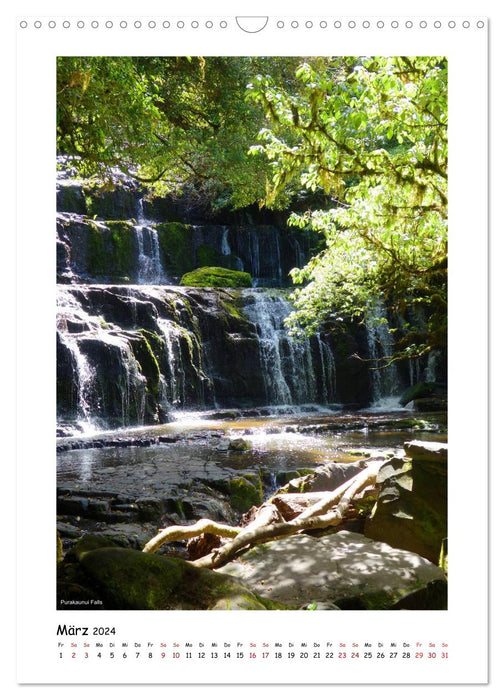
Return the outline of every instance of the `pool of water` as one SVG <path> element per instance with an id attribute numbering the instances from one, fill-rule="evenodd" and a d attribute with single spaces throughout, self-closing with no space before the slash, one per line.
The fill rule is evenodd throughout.
<path id="1" fill-rule="evenodd" d="M 393 455 L 401 451 L 404 442 L 412 439 L 446 441 L 446 416 L 418 414 L 410 412 L 317 412 L 312 413 L 244 416 L 223 418 L 214 412 L 180 413 L 174 422 L 163 425 L 95 433 L 92 440 L 103 440 L 105 445 L 112 439 L 124 442 L 124 446 L 116 445 L 89 449 L 84 438 L 79 449 L 70 449 L 58 454 L 58 483 L 84 482 L 104 488 L 108 482 L 141 478 L 145 489 L 151 479 L 173 485 L 181 478 L 199 478 L 219 470 L 223 475 L 238 471 L 259 470 L 264 473 L 292 472 L 315 468 L 331 462 L 349 463 L 371 454 Z M 230 441 L 243 437 L 247 450 L 230 450 Z M 146 437 L 156 442 L 146 446 L 131 446 L 130 440 Z"/>

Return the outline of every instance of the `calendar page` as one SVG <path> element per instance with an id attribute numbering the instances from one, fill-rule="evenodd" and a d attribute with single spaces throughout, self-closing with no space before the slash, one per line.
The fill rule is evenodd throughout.
<path id="1" fill-rule="evenodd" d="M 17 274 L 18 332 L 17 533 L 18 539 L 17 676 L 19 684 L 487 684 L 487 226 L 487 17 L 392 14 L 378 5 L 372 14 L 326 4 L 231 8 L 197 3 L 164 7 L 127 3 L 97 11 L 66 6 L 56 13 L 19 10 L 15 20 L 17 81 Z"/>

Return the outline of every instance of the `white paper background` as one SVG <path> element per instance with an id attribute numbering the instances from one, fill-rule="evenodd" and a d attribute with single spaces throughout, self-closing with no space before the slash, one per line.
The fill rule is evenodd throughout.
<path id="1" fill-rule="evenodd" d="M 449 642 L 450 664 L 410 665 L 392 673 L 389 666 L 338 667 L 337 675 L 310 665 L 260 667 L 260 678 L 242 672 L 245 667 L 205 666 L 196 678 L 153 677 L 156 682 L 223 682 L 227 682 L 340 683 L 484 683 L 486 675 L 486 453 L 486 318 L 484 313 L 486 292 L 486 30 L 340 30 L 324 45 L 324 34 L 313 30 L 301 33 L 273 31 L 252 36 L 233 28 L 224 33 L 118 30 L 25 30 L 18 33 L 17 113 L 19 202 L 17 217 L 18 273 L 18 486 L 19 498 L 18 543 L 26 543 L 26 566 L 21 555 L 18 582 L 20 680 L 35 682 L 146 682 L 142 667 L 117 665 L 118 675 L 106 678 L 90 671 L 81 679 L 75 668 L 67 674 L 55 664 L 55 630 L 58 623 L 91 624 L 116 625 L 119 638 L 144 639 L 147 624 L 154 641 L 183 626 L 181 641 L 213 641 L 243 639 L 244 626 L 251 641 L 264 639 L 264 629 L 271 630 L 268 641 L 283 641 L 271 628 L 278 625 L 286 639 L 335 639 L 335 619 L 332 614 L 255 613 L 61 613 L 53 610 L 55 580 L 53 558 L 55 497 L 54 418 L 55 379 L 54 336 L 54 68 L 56 55 L 199 54 L 281 55 L 350 54 L 446 54 L 449 59 L 450 152 L 449 219 L 450 271 L 450 497 L 450 600 L 448 612 L 338 612 L 336 633 L 345 641 L 431 640 Z M 86 3 L 86 9 L 59 5 L 53 15 L 43 6 L 18 6 L 18 16 L 41 20 L 45 26 L 49 18 L 140 19 L 179 14 L 196 18 L 218 13 L 230 21 L 236 15 L 264 14 L 303 19 L 292 2 L 284 15 L 280 4 L 240 4 L 240 11 L 228 3 L 214 3 L 211 9 L 188 1 L 183 8 L 144 2 L 140 8 L 122 2 L 120 17 L 109 3 Z M 340 19 L 406 19 L 405 8 L 374 4 L 370 15 L 362 2 L 357 15 Z M 459 2 L 457 14 L 443 13 L 443 27 L 452 16 L 460 26 L 464 9 L 473 24 L 482 7 Z M 338 17 L 331 3 L 313 4 L 311 17 Z M 410 16 L 429 19 L 427 2 Z M 468 506 L 467 490 L 478 506 Z M 343 690 L 354 695 L 355 688 Z"/>

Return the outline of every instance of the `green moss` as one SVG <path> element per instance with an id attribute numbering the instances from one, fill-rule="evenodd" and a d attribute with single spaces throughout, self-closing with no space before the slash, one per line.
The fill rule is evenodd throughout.
<path id="1" fill-rule="evenodd" d="M 134 227 L 131 223 L 124 221 L 108 221 L 106 224 L 110 231 L 113 250 L 113 259 L 114 275 L 125 276 L 130 274 L 133 267 L 136 253 L 134 243 L 136 237 L 136 233 Z"/>
<path id="2" fill-rule="evenodd" d="M 238 309 L 234 303 L 229 301 L 229 302 L 221 299 L 221 305 L 225 312 L 230 316 L 238 320 L 243 321 L 247 321 L 246 316 L 242 312 L 242 311 Z"/>
<path id="3" fill-rule="evenodd" d="M 242 476 L 230 480 L 229 487 L 230 504 L 232 508 L 241 513 L 247 512 L 251 507 L 260 505 L 263 501 L 263 491 L 262 482 L 260 474 L 247 474 L 246 477 Z"/>
<path id="4" fill-rule="evenodd" d="M 85 536 L 71 551 L 69 561 L 78 561 L 93 590 L 97 588 L 100 595 L 110 609 L 166 610 L 179 609 L 214 609 L 219 610 L 284 609 L 286 607 L 258 597 L 232 577 L 209 570 L 198 568 L 183 559 L 144 553 L 128 549 L 113 547 L 105 537 Z"/>
<path id="5" fill-rule="evenodd" d="M 203 267 L 188 273 L 183 276 L 181 280 L 181 284 L 186 286 L 201 287 L 252 287 L 252 279 L 249 273 L 217 267 Z"/>
<path id="6" fill-rule="evenodd" d="M 171 222 L 156 225 L 160 248 L 160 252 L 163 266 L 169 274 L 180 275 L 191 270 L 194 266 L 192 242 L 192 228 L 190 225 L 177 222 Z"/>
<path id="7" fill-rule="evenodd" d="M 212 266 L 222 265 L 222 255 L 217 251 L 213 248 L 207 245 L 201 245 L 197 250 L 197 263 L 199 267 Z"/>
<path id="8" fill-rule="evenodd" d="M 160 371 L 158 362 L 153 352 L 151 345 L 149 341 L 155 334 L 149 332 L 141 329 L 138 336 L 130 341 L 136 359 L 140 366 L 141 372 L 147 380 L 147 387 L 150 392 L 155 395 L 159 389 Z"/>
<path id="9" fill-rule="evenodd" d="M 89 231 L 88 244 L 88 255 L 87 266 L 89 271 L 92 276 L 103 275 L 107 273 L 107 253 L 106 244 L 102 230 L 93 222 L 89 221 L 88 224 Z"/>
<path id="10" fill-rule="evenodd" d="M 100 227 L 94 222 L 88 221 L 89 232 L 88 243 L 88 256 L 87 265 L 89 272 L 92 276 L 122 277 L 126 278 L 130 276 L 135 263 L 135 242 L 136 234 L 132 224 L 125 221 L 109 221 Z"/>
<path id="11" fill-rule="evenodd" d="M 163 338 L 158 335 L 152 331 L 143 328 L 139 330 L 149 344 L 154 355 L 156 359 L 165 353 L 166 349 L 166 344 Z"/>

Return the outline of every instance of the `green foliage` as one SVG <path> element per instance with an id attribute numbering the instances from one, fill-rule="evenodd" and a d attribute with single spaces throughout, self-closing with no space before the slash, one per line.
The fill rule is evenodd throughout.
<path id="1" fill-rule="evenodd" d="M 396 58 L 343 58 L 305 62 L 298 68 L 296 85 L 276 85 L 268 75 L 258 75 L 249 89 L 249 99 L 263 106 L 271 121 L 260 133 L 262 143 L 252 149 L 272 162 L 274 174 L 267 198 L 268 204 L 288 189 L 322 189 L 332 198 L 332 208 L 291 216 L 291 224 L 324 234 L 327 246 L 302 269 L 291 271 L 294 282 L 306 285 L 293 293 L 297 311 L 288 319 L 293 333 L 314 332 L 323 320 L 337 322 L 343 317 L 366 318 L 368 322 L 381 323 L 382 318 L 374 318 L 377 298 L 384 298 L 391 310 L 404 314 L 406 309 L 423 309 L 427 318 L 427 334 L 411 325 L 393 357 L 416 356 L 446 343 L 447 193 L 447 61 L 432 57 Z"/>
<path id="2" fill-rule="evenodd" d="M 265 158 L 251 158 L 248 151 L 264 121 L 260 106 L 244 99 L 246 87 L 260 68 L 266 68 L 280 80 L 293 75 L 299 60 L 294 58 L 189 57 L 64 57 L 57 58 L 57 145 L 59 153 L 78 157 L 74 164 L 83 176 L 97 177 L 103 187 L 109 187 L 119 172 L 134 176 L 161 194 L 190 187 L 204 193 L 215 208 L 245 206 L 265 195 L 268 167 Z"/>
<path id="3" fill-rule="evenodd" d="M 323 322 L 338 326 L 344 318 L 382 324 L 376 299 L 407 320 L 398 333 L 393 359 L 418 356 L 446 343 L 447 319 L 447 62 L 438 57 L 197 57 L 59 57 L 58 61 L 57 151 L 76 157 L 74 163 L 82 176 L 97 178 L 98 191 L 108 191 L 120 173 L 134 176 L 157 193 L 192 191 L 194 198 L 203 195 L 215 209 L 244 206 L 254 202 L 285 209 L 296 194 L 308 204 L 291 216 L 291 223 L 311 237 L 322 237 L 325 243 L 302 270 L 293 270 L 295 311 L 289 319 L 292 334 L 313 333 Z M 198 260 L 193 260 L 190 230 L 181 223 L 157 226 L 165 267 L 176 275 L 189 271 L 196 265 L 234 267 L 232 261 L 218 260 L 210 249 L 200 249 Z M 103 253 L 95 240 L 90 255 L 101 270 Z M 312 207 L 311 202 L 325 200 L 324 208 Z M 114 246 L 123 246 L 115 234 Z M 423 316 L 424 326 L 413 320 Z"/>
<path id="4" fill-rule="evenodd" d="M 181 280 L 181 284 L 186 286 L 201 287 L 223 287 L 234 288 L 239 287 L 243 288 L 252 286 L 252 279 L 249 273 L 217 267 L 204 267 L 195 270 L 184 275 Z"/>

